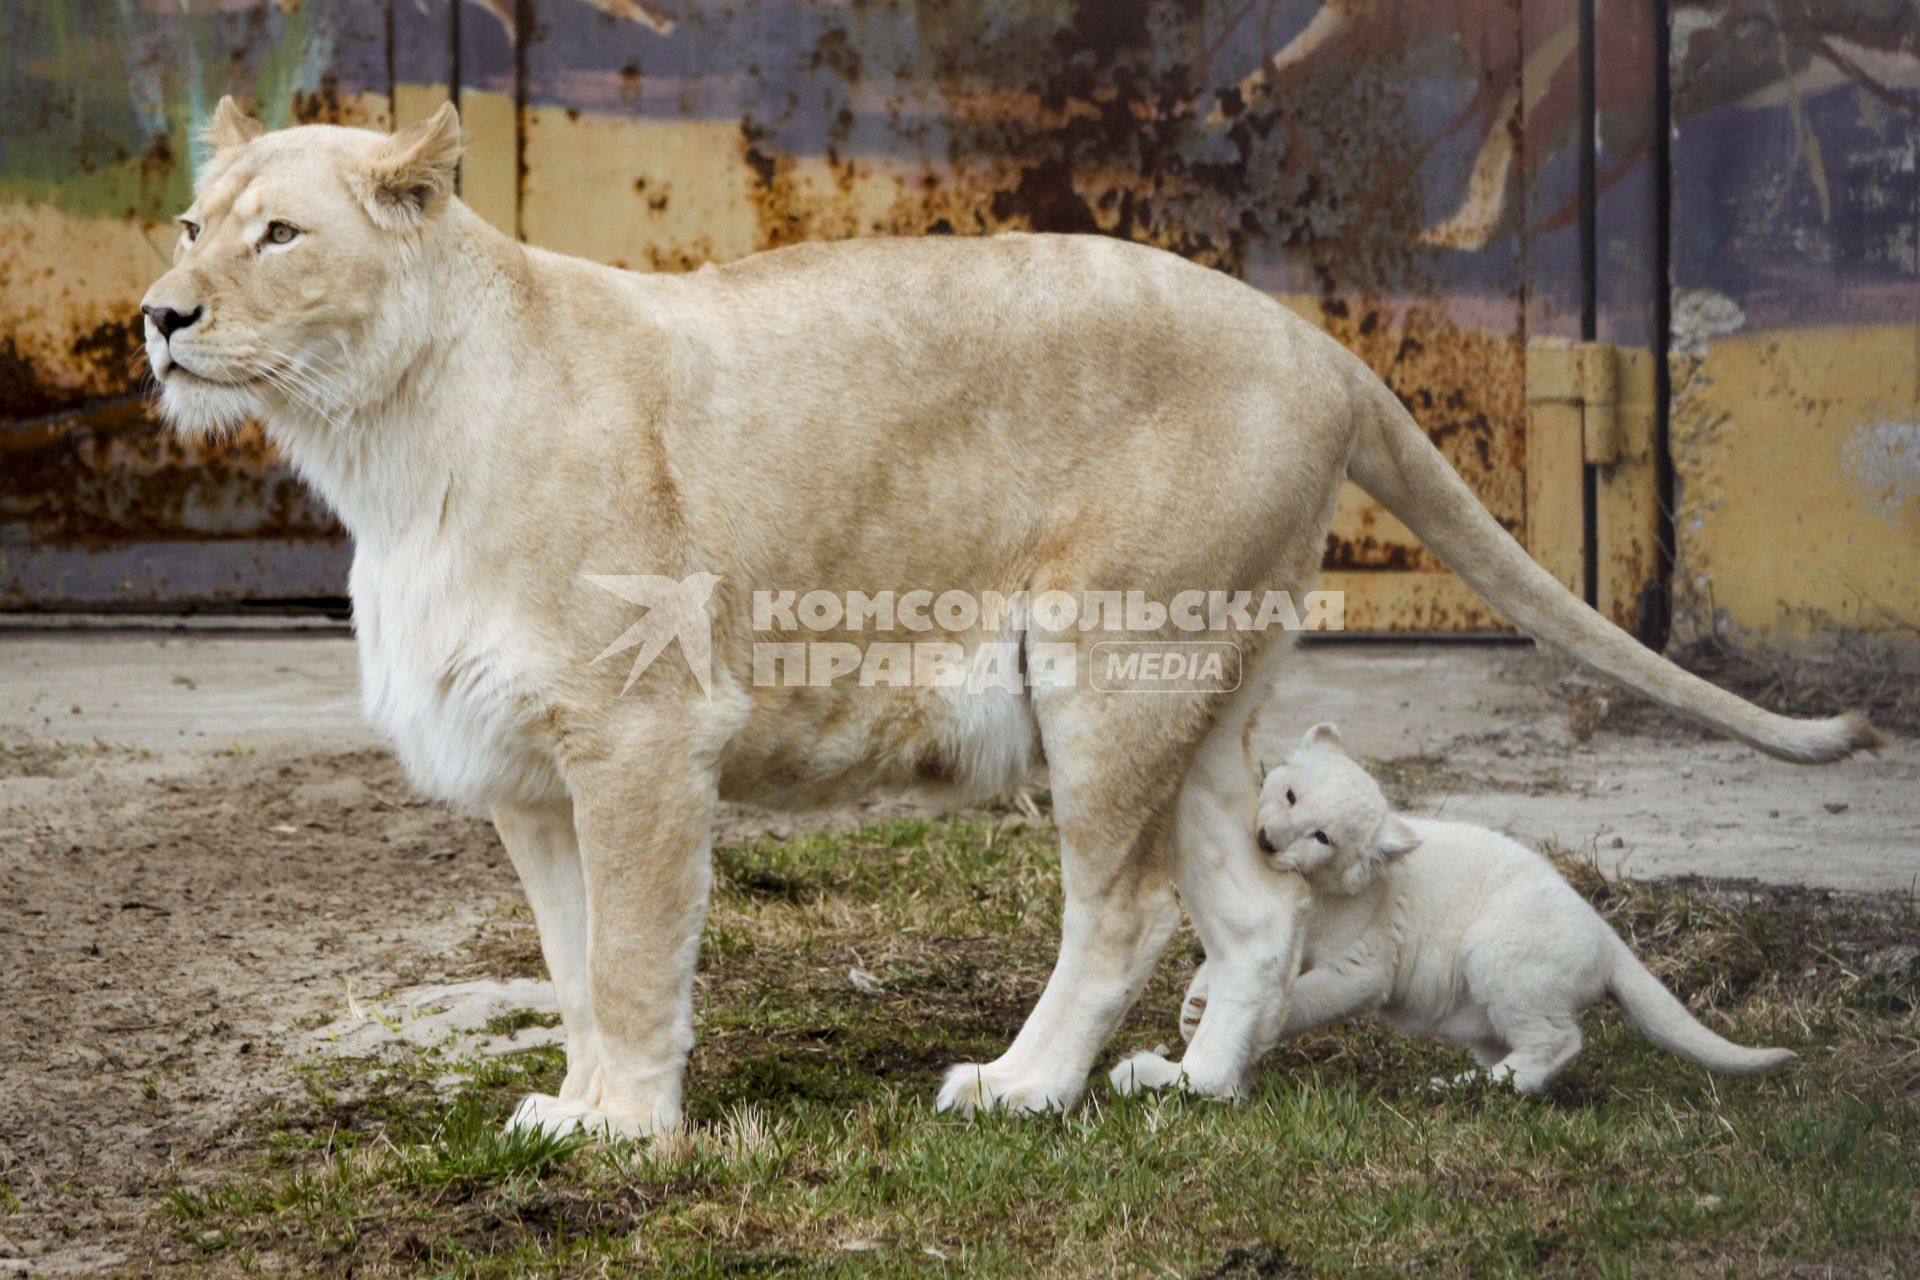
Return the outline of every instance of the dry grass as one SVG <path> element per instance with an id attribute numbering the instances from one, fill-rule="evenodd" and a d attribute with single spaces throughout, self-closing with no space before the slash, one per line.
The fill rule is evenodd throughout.
<path id="1" fill-rule="evenodd" d="M 1824 648 L 1815 652 L 1780 653 L 1757 647 L 1735 647 L 1718 638 L 1699 640 L 1679 648 L 1671 655 L 1680 665 L 1773 711 L 1801 716 L 1827 716 L 1862 709 L 1881 728 L 1911 732 L 1920 729 L 1920 670 L 1916 670 L 1917 631 L 1891 638 L 1845 627 L 1823 627 Z"/>
<path id="2" fill-rule="evenodd" d="M 1247 1106 L 1113 1099 L 1098 1082 L 1074 1115 L 963 1121 L 930 1113 L 939 1068 L 1004 1046 L 1044 981 L 1057 927 L 1057 875 L 1046 823 L 992 814 L 953 822 L 902 823 L 721 851 L 686 1130 L 640 1146 L 503 1140 L 496 1128 L 519 1091 L 552 1087 L 563 1064 L 551 1048 L 466 1064 L 424 1054 L 318 1071 L 307 1103 L 253 1120 L 263 1136 L 257 1162 L 211 1187 L 172 1193 L 161 1221 L 211 1274 L 506 1275 L 1448 1275 L 1895 1275 L 1920 1263 L 1920 1214 L 1911 1152 L 1920 1135 L 1914 906 L 1704 885 L 1650 887 L 1611 879 L 1576 858 L 1558 864 L 1703 1018 L 1740 1040 L 1789 1044 L 1803 1059 L 1767 1079 L 1719 1081 L 1650 1047 L 1609 1009 L 1588 1018 L 1588 1050 L 1545 1101 L 1480 1088 L 1435 1095 L 1423 1083 L 1465 1061 L 1456 1051 L 1358 1025 L 1306 1038 L 1277 1052 Z M 1121 1051 L 1170 1037 L 1192 944 L 1180 943 L 1115 1046 Z M 519 954 L 518 921 L 491 931 L 500 956 Z"/>

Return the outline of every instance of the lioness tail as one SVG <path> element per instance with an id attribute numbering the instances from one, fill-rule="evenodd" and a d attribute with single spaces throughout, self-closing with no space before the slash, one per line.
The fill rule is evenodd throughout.
<path id="1" fill-rule="evenodd" d="M 1386 386 L 1364 374 L 1356 378 L 1356 397 L 1362 419 L 1348 467 L 1351 478 L 1399 519 L 1452 570 L 1529 635 L 1659 703 L 1771 755 L 1798 763 L 1824 763 L 1885 745 L 1885 738 L 1858 711 L 1818 720 L 1799 720 L 1768 712 L 1675 666 L 1590 609 L 1541 566 L 1495 521 Z"/>

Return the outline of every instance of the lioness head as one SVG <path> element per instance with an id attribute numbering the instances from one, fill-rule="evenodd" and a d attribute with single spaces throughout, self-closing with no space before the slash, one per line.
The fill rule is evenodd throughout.
<path id="1" fill-rule="evenodd" d="M 393 136 L 334 126 L 301 126 L 271 134 L 223 97 L 205 133 L 212 154 L 197 175 L 195 200 L 181 216 L 173 264 L 143 299 L 146 347 L 165 419 L 182 431 L 208 431 L 288 410 L 327 422 L 388 391 L 418 350 L 417 320 L 424 305 L 421 252 L 452 193 L 460 145 L 458 117 L 451 106 Z"/>
<path id="2" fill-rule="evenodd" d="M 1278 868 L 1300 872 L 1325 893 L 1357 893 L 1390 862 L 1412 851 L 1421 839 L 1405 820 L 1394 814 L 1376 782 L 1347 754 L 1344 742 L 1333 724 L 1323 723 L 1311 727 L 1281 765 L 1268 773 L 1261 787 L 1257 842 Z"/>

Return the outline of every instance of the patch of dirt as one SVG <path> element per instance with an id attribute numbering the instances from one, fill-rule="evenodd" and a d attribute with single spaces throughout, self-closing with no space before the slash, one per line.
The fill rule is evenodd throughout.
<path id="1" fill-rule="evenodd" d="M 1823 652 L 1786 655 L 1755 648 L 1737 648 L 1717 640 L 1700 640 L 1678 647 L 1668 655 L 1677 665 L 1768 710 L 1796 717 L 1823 717 L 1861 710 L 1882 730 L 1904 735 L 1920 730 L 1920 677 L 1909 649 L 1860 632 L 1835 629 L 1827 633 L 1832 644 Z M 1599 730 L 1671 740 L 1713 741 L 1718 735 L 1632 692 L 1563 663 L 1563 675 L 1551 686 L 1550 695 L 1565 705 L 1573 737 L 1584 744 Z"/>
<path id="2" fill-rule="evenodd" d="M 0 1260 L 31 1258 L 34 1274 L 75 1274 L 183 1260 L 191 1255 L 149 1217 L 165 1190 L 230 1168 L 241 1148 L 259 1148 L 258 1114 L 302 1093 L 311 1030 L 346 1013 L 349 980 L 358 996 L 479 977 L 545 977 L 536 934 L 510 864 L 490 825 L 414 797 L 392 756 L 377 750 L 295 757 L 238 751 L 155 755 L 136 750 L 14 742 L 0 755 L 0 972 L 0 1183 L 21 1207 L 0 1217 Z M 744 808 L 722 811 L 721 842 L 839 828 L 913 810 L 885 801 L 776 821 Z"/>
<path id="3" fill-rule="evenodd" d="M 0 992 L 0 1204 L 20 1204 L 0 1217 L 0 1261 L 31 1259 L 32 1274 L 134 1273 L 195 1261 L 191 1247 L 152 1214 L 167 1190 L 224 1176 L 262 1151 L 264 1113 L 313 1114 L 343 1128 L 376 1126 L 381 1114 L 356 1115 L 351 1096 L 316 1111 L 302 1069 L 314 1029 L 346 1012 L 348 980 L 363 999 L 424 984 L 544 976 L 536 937 L 510 866 L 490 826 L 414 798 L 391 757 L 374 749 L 319 755 L 145 751 L 18 743 L 0 756 L 0 967 L 11 976 Z M 849 1063 L 869 1078 L 925 1092 L 963 1049 L 1005 1044 L 1031 1006 L 1051 960 L 1053 937 L 954 937 L 899 934 L 830 954 L 771 946 L 707 960 L 701 975 L 703 1009 L 750 1007 L 758 993 L 778 989 L 789 1005 L 873 1000 L 906 1035 L 866 1038 L 805 1022 L 773 1028 L 709 1022 L 691 1066 L 690 1095 L 708 1116 L 735 1098 L 819 1097 L 847 1087 Z M 1672 973 L 1725 996 L 1800 970 L 1817 938 L 1820 999 L 1912 1015 L 1912 917 L 1884 926 L 1829 894 L 1717 886 L 1713 943 L 1669 960 Z M 832 829 L 915 811 L 897 801 L 793 818 L 730 808 L 720 818 L 721 844 Z M 1688 907 L 1578 880 L 1620 926 L 1656 952 Z M 1115 1046 L 1164 1041 L 1195 955 L 1167 960 Z M 1464 780 L 1431 756 L 1384 761 L 1383 779 L 1406 795 L 1444 793 Z M 1369 1041 L 1330 1037 L 1282 1053 L 1280 1068 L 1362 1050 Z M 854 964 L 883 979 L 878 993 L 856 993 L 847 981 Z M 1765 994 L 1799 1005 L 1812 979 Z M 1773 908 L 1760 926 L 1739 905 L 1759 901 Z M 1887 1078 L 1910 1079 L 1912 1062 L 1888 1063 Z M 556 1203 L 556 1220 L 576 1227 L 571 1209 Z M 417 1103 L 431 1106 L 431 1083 L 421 1081 Z"/>
<path id="4" fill-rule="evenodd" d="M 210 757 L 195 772 L 152 766 L 136 753 L 120 753 L 71 769 L 69 751 L 9 751 L 0 820 L 1 967 L 12 976 L 0 994 L 0 1176 L 22 1207 L 5 1219 L 6 1251 L 34 1259 L 37 1274 L 154 1260 L 179 1246 L 144 1229 L 156 1195 L 258 1138 L 242 1125 L 266 1102 L 298 1091 L 296 1028 L 341 1010 L 349 977 L 363 991 L 462 976 L 474 962 L 463 950 L 486 908 L 517 886 L 490 827 L 413 799 L 391 758 L 372 751 L 309 759 Z"/>

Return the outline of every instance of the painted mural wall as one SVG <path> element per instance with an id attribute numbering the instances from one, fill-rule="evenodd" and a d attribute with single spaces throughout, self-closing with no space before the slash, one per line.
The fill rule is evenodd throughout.
<path id="1" fill-rule="evenodd" d="M 1850 626 L 1920 639 L 1920 130 L 1920 7 L 1897 0 L 1775 2 L 1677 7 L 1673 27 L 1673 313 L 1671 450 L 1676 479 L 1675 634 L 1800 641 Z"/>
<path id="2" fill-rule="evenodd" d="M 347 553 L 338 531 L 253 434 L 220 449 L 191 448 L 158 432 L 140 401 L 135 304 L 173 240 L 168 220 L 188 200 L 194 129 L 223 91 L 238 94 L 272 124 L 323 120 L 390 128 L 453 96 L 471 138 L 462 196 L 520 238 L 636 270 L 683 270 L 804 238 L 985 233 L 1015 227 L 1124 236 L 1168 248 L 1263 288 L 1348 342 L 1387 379 L 1499 519 L 1562 577 L 1629 627 L 1661 577 L 1656 372 L 1662 282 L 1660 30 L 1652 4 L 1599 0 L 1593 20 L 1592 216 L 1585 218 L 1578 0 L 988 0 L 973 4 L 753 0 L 713 4 L 590 0 L 289 0 L 104 4 L 0 0 L 9 40 L 0 109 L 0 605 L 300 597 L 339 592 Z M 1746 566 L 1754 475 L 1818 445 L 1831 470 L 1822 537 L 1778 583 L 1777 600 L 1830 600 L 1807 581 L 1841 562 L 1897 604 L 1916 536 L 1914 486 L 1861 484 L 1914 447 L 1916 43 L 1910 3 L 1792 1 L 1675 6 L 1671 15 L 1675 540 L 1680 621 L 1776 630 L 1785 616 Z M 1328 545 L 1328 581 L 1350 591 L 1349 625 L 1368 630 L 1479 631 L 1501 624 L 1374 504 L 1348 493 Z M 1530 401 L 1529 372 L 1541 343 L 1582 337 L 1616 346 L 1632 431 L 1615 461 L 1583 462 L 1578 413 Z M 1810 415 L 1788 352 L 1882 353 L 1839 379 L 1852 402 Z M 1737 353 L 1771 340 L 1761 364 L 1800 401 L 1764 392 Z"/>

